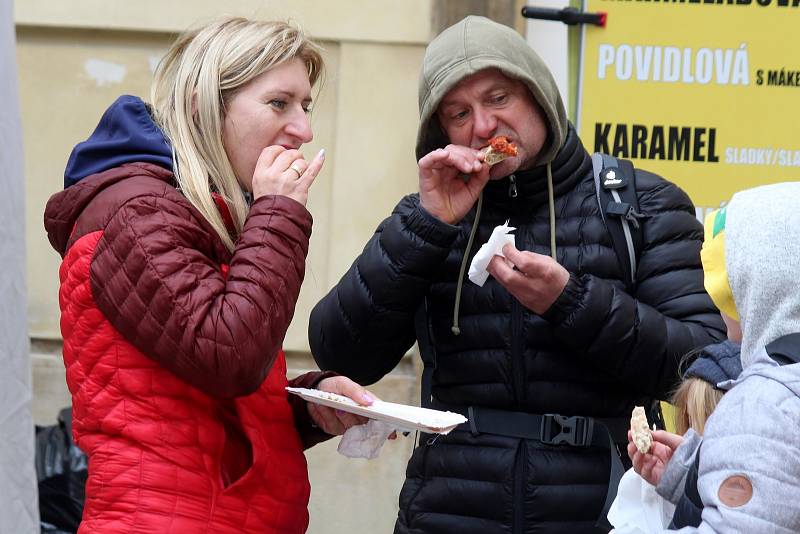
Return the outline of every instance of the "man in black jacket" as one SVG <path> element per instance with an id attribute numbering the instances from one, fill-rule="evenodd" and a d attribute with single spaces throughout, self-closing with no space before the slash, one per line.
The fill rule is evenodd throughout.
<path id="1" fill-rule="evenodd" d="M 645 216 L 634 287 L 627 283 L 599 208 L 590 158 L 569 122 L 555 84 L 543 62 L 513 30 L 479 17 L 468 17 L 439 35 L 427 48 L 420 81 L 419 194 L 406 196 L 381 225 L 348 272 L 312 312 L 309 333 L 313 354 L 322 369 L 333 369 L 363 384 L 372 384 L 394 368 L 416 339 L 432 373 L 432 407 L 465 413 L 470 423 L 437 440 L 422 439 L 409 463 L 395 533 L 596 532 L 617 487 L 609 488 L 610 473 L 620 468 L 616 443 L 626 443 L 627 421 L 633 406 L 666 397 L 678 378 L 678 362 L 686 352 L 724 338 L 723 322 L 704 290 L 699 254 L 703 233 L 689 198 L 676 186 L 646 171 L 635 171 L 639 210 Z M 507 245 L 487 268 L 492 277 L 481 287 L 463 279 L 464 267 L 496 226 L 508 221 L 515 229 L 516 246 Z M 496 135 L 505 135 L 518 146 L 518 155 L 489 168 L 478 149 Z"/>

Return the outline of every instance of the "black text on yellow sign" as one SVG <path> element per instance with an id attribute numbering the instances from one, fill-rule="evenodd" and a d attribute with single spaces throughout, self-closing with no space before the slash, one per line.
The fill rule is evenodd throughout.
<path id="1" fill-rule="evenodd" d="M 716 128 L 709 127 L 612 123 L 595 123 L 593 151 L 606 153 L 616 157 L 655 160 L 719 163 L 716 144 Z"/>

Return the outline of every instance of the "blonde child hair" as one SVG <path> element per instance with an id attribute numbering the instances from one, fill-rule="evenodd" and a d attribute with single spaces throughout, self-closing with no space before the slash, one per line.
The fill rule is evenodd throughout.
<path id="1" fill-rule="evenodd" d="M 673 394 L 671 401 L 675 408 L 675 423 L 676 433 L 683 435 L 690 428 L 694 429 L 697 433 L 702 435 L 707 420 L 723 396 L 724 392 L 716 389 L 710 383 L 703 379 L 695 377 L 691 377 L 682 381 Z"/>
<path id="2" fill-rule="evenodd" d="M 675 425 L 677 433 L 683 435 L 690 427 L 699 434 L 703 434 L 706 422 L 715 409 L 725 392 L 720 385 L 729 380 L 736 379 L 741 372 L 740 351 L 739 344 L 731 341 L 725 341 L 689 354 L 683 360 L 681 368 L 685 367 L 687 363 L 692 362 L 683 374 L 683 379 L 672 395 L 671 402 L 675 408 Z"/>

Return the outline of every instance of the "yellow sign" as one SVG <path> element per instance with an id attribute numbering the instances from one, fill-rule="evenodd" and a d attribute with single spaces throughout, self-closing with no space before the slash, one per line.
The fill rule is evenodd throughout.
<path id="1" fill-rule="evenodd" d="M 587 149 L 632 160 L 636 166 L 656 173 L 681 186 L 699 207 L 717 207 L 737 191 L 767 183 L 800 180 L 800 59 L 792 43 L 800 22 L 800 0 L 585 0 L 585 11 L 607 13 L 607 27 L 584 26 L 579 92 L 578 129 Z"/>

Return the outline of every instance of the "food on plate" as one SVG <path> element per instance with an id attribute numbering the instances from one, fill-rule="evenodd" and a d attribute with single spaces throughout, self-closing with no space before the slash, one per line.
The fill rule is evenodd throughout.
<path id="1" fill-rule="evenodd" d="M 513 143 L 505 136 L 497 136 L 490 139 L 486 146 L 485 146 L 480 150 L 484 152 L 485 158 L 485 162 L 491 166 L 504 160 L 509 157 L 513 157 L 517 155 L 517 146 Z"/>
<path id="2" fill-rule="evenodd" d="M 632 411 L 631 422 L 631 433 L 632 439 L 639 452 L 645 454 L 650 450 L 653 441 L 652 437 L 652 433 L 649 427 L 644 408 L 640 406 L 636 406 Z"/>

